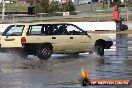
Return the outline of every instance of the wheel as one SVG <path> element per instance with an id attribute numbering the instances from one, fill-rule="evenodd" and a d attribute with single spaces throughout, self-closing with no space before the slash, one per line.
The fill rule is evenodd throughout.
<path id="1" fill-rule="evenodd" d="M 50 58 L 53 52 L 53 49 L 49 46 L 44 46 L 40 47 L 37 51 L 37 55 L 39 59 L 41 59 L 46 60 Z"/>
<path id="2" fill-rule="evenodd" d="M 104 56 L 104 47 L 100 45 L 101 46 L 97 45 L 99 46 L 96 46 L 97 55 Z"/>

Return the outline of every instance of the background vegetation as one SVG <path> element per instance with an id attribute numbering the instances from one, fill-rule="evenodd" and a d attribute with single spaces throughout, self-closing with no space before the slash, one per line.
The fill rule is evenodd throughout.
<path id="1" fill-rule="evenodd" d="M 75 7 L 74 3 L 69 0 L 69 2 L 65 3 L 58 2 L 52 1 L 54 2 L 49 2 L 49 0 L 26 0 L 25 4 L 23 1 L 23 3 L 18 0 L 16 2 L 8 4 L 6 2 L 6 12 L 26 12 L 28 11 L 28 7 L 31 6 L 35 6 L 35 13 L 48 13 L 53 14 L 55 12 L 62 12 L 67 11 L 72 12 L 76 10 Z M 131 9 L 132 5 L 132 0 L 128 0 L 125 4 L 125 1 L 124 3 L 121 3 L 121 0 L 114 0 L 114 3 L 112 2 L 109 1 L 111 0 L 103 0 L 102 3 L 101 1 L 99 6 L 98 4 L 97 10 L 100 9 L 98 10 L 103 10 L 112 9 L 114 4 L 119 4 L 117 5 L 121 6 L 125 6 L 126 3 L 127 6 L 128 7 Z M 2 12 L 2 3 L 0 3 L 0 12 Z"/>
<path id="2" fill-rule="evenodd" d="M 43 0 L 39 1 L 39 2 L 34 4 L 35 8 L 35 12 L 38 13 L 48 13 L 53 14 L 55 12 L 62 12 L 67 11 L 71 12 L 75 11 L 75 4 L 74 6 L 73 2 L 69 1 L 69 2 L 62 3 L 55 1 L 49 2 L 49 0 Z"/>

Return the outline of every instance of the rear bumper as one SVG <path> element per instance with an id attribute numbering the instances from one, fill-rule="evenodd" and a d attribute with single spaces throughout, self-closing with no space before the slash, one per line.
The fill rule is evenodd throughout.
<path id="1" fill-rule="evenodd" d="M 105 49 L 110 49 L 110 48 L 113 44 L 113 42 L 111 41 L 106 41 L 105 44 Z"/>

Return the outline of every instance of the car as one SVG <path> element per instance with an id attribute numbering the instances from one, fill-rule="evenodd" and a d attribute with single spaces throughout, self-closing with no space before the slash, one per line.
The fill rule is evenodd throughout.
<path id="1" fill-rule="evenodd" d="M 70 54 L 79 55 L 79 53 L 83 53 L 87 52 L 96 51 L 98 55 L 103 56 L 104 54 L 104 49 L 110 49 L 110 47 L 114 44 L 108 36 L 103 36 L 95 34 L 89 33 L 88 33 L 77 26 L 73 24 L 69 23 L 57 22 L 45 22 L 43 23 L 28 23 L 16 25 L 12 25 L 7 28 L 3 33 L 1 37 L 1 48 L 10 49 L 15 49 L 23 52 L 24 56 L 31 54 L 31 55 L 35 55 L 40 59 L 46 60 L 51 57 L 52 54 Z"/>

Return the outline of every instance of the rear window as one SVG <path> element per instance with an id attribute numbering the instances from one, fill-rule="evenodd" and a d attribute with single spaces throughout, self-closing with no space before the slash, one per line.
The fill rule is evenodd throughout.
<path id="1" fill-rule="evenodd" d="M 3 33 L 3 36 L 21 36 L 24 28 L 24 25 L 12 25 L 8 27 L 7 28 Z"/>
<path id="2" fill-rule="evenodd" d="M 27 35 L 54 35 L 54 29 L 55 25 L 52 25 L 48 24 L 50 25 L 43 24 L 39 24 L 37 25 L 30 25 L 29 28 Z"/>

